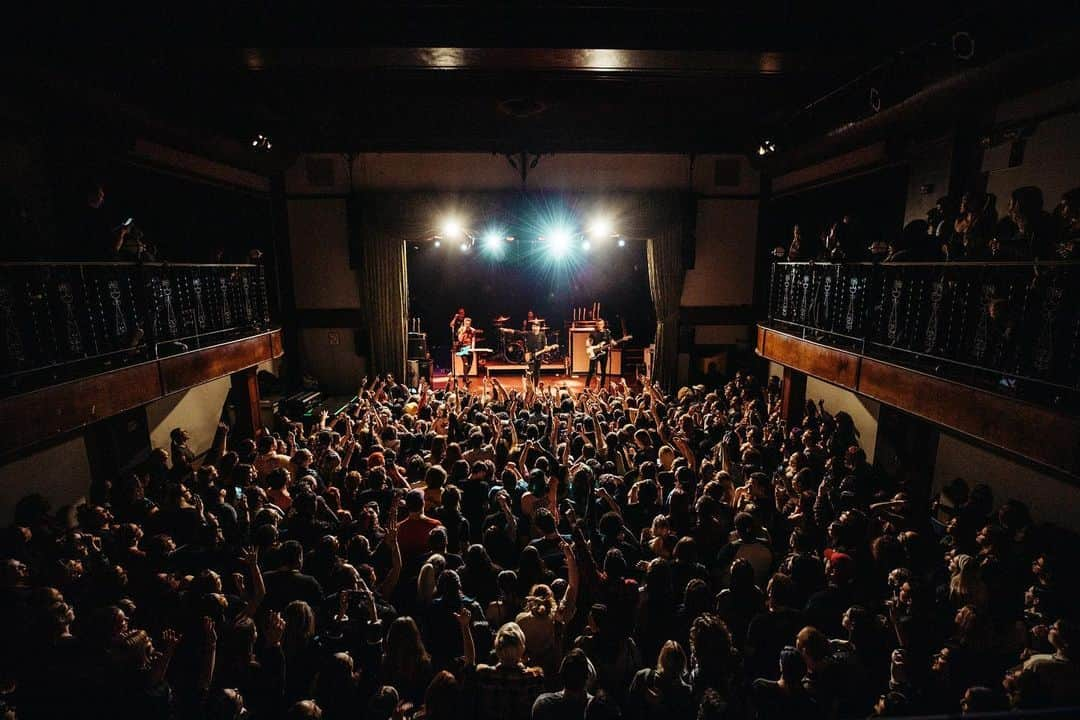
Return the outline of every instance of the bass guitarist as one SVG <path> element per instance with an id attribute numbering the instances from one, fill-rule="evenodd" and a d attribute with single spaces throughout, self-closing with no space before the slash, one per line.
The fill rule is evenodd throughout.
<path id="1" fill-rule="evenodd" d="M 531 331 L 526 334 L 525 341 L 526 362 L 528 366 L 528 372 L 531 376 L 531 382 L 534 387 L 539 383 L 543 354 L 559 346 L 556 345 L 547 345 L 546 337 L 542 330 L 541 322 L 535 320 L 531 326 Z"/>

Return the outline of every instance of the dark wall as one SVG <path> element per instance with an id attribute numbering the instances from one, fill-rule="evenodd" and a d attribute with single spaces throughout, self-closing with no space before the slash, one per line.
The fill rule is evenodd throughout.
<path id="1" fill-rule="evenodd" d="M 854 219 L 861 240 L 859 245 L 863 251 L 873 242 L 898 237 L 903 229 L 907 190 L 907 166 L 894 166 L 809 189 L 798 191 L 773 199 L 762 214 L 762 236 L 767 247 L 789 246 L 793 225 L 799 224 L 804 238 L 817 245 L 818 237 L 832 224 L 848 214 Z"/>

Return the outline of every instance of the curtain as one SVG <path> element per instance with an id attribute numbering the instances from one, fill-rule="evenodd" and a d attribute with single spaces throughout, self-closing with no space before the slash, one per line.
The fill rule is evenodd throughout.
<path id="1" fill-rule="evenodd" d="M 392 373 L 401 382 L 405 376 L 407 331 L 407 301 L 408 295 L 405 247 L 403 239 L 393 229 L 395 223 L 391 219 L 389 204 L 372 195 L 361 198 L 359 217 L 354 216 L 359 226 L 362 262 L 359 270 L 361 285 L 361 298 L 369 339 L 369 374 L 381 374 Z"/>
<path id="2" fill-rule="evenodd" d="M 654 304 L 657 320 L 655 338 L 655 348 L 652 370 L 652 379 L 667 389 L 672 389 L 676 379 L 679 329 L 678 320 L 685 274 L 683 259 L 684 236 L 688 225 L 684 216 L 687 206 L 678 195 L 665 195 L 649 199 L 647 257 L 650 292 Z"/>

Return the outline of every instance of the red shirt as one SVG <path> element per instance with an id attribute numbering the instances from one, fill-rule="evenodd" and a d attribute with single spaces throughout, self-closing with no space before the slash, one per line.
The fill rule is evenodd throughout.
<path id="1" fill-rule="evenodd" d="M 400 522 L 398 526 L 398 541 L 402 557 L 405 562 L 422 554 L 428 549 L 428 540 L 431 530 L 442 525 L 438 520 L 422 515 L 420 516 L 411 516 Z"/>

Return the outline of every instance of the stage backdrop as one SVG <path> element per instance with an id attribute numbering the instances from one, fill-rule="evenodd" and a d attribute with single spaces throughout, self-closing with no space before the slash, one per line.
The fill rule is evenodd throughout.
<path id="1" fill-rule="evenodd" d="M 449 317 L 461 305 L 487 331 L 484 344 L 493 348 L 498 340 L 490 321 L 497 314 L 510 315 L 517 329 L 529 308 L 546 318 L 550 326 L 561 331 L 573 308 L 598 301 L 615 334 L 633 333 L 635 345 L 648 345 L 657 331 L 660 345 L 654 376 L 666 385 L 673 377 L 677 336 L 677 313 L 684 273 L 681 256 L 688 224 L 681 215 L 687 204 L 675 193 L 566 194 L 545 192 L 503 192 L 452 194 L 432 192 L 391 193 L 375 192 L 358 195 L 351 221 L 353 238 L 362 251 L 365 315 L 369 326 L 371 366 L 379 372 L 403 372 L 406 317 L 421 317 L 431 345 L 447 346 Z M 608 215 L 627 243 L 620 248 L 616 240 L 594 241 L 586 252 L 577 241 L 563 260 L 555 261 L 537 238 L 559 225 L 581 229 L 600 213 Z M 465 253 L 447 238 L 437 249 L 430 238 L 439 233 L 439 222 L 450 214 L 461 219 L 476 237 L 476 245 Z M 488 233 L 514 237 L 513 242 L 503 241 L 498 254 L 485 250 L 483 239 Z M 646 257 L 649 237 L 658 247 Z"/>

